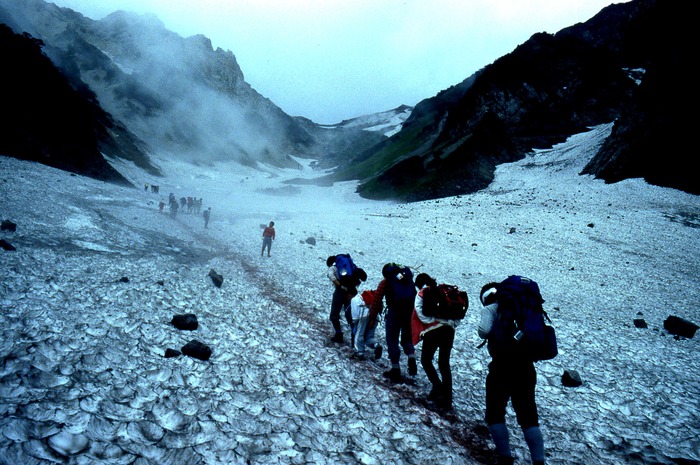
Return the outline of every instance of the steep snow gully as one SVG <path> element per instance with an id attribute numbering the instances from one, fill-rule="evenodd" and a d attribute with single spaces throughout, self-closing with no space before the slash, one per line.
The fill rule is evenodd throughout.
<path id="1" fill-rule="evenodd" d="M 17 230 L 0 233 L 17 250 L 0 252 L 0 464 L 469 464 L 492 463 L 495 454 L 483 421 L 484 385 L 488 354 L 477 347 L 478 291 L 484 283 L 518 273 L 538 280 L 560 340 L 560 356 L 538 364 L 537 394 L 548 464 L 700 464 L 700 384 L 697 336 L 688 339 L 671 336 L 662 326 L 669 314 L 699 323 L 700 201 L 698 197 L 632 180 L 611 185 L 577 174 L 611 129 L 607 124 L 498 169 L 494 185 L 477 194 L 411 204 L 366 201 L 354 194 L 354 182 L 328 187 L 283 185 L 284 180 L 300 176 L 300 171 L 269 171 L 268 176 L 223 165 L 210 169 L 159 160 L 167 177 L 153 180 L 132 166 L 116 166 L 136 184 L 159 183 L 161 193 L 117 187 L 26 162 L 0 156 L 0 219 L 17 223 Z M 384 262 L 399 261 L 467 290 L 471 299 L 470 311 L 457 332 L 452 360 L 455 382 L 455 411 L 442 416 L 422 405 L 429 386 L 422 369 L 410 383 L 391 385 L 381 375 L 389 361 L 352 361 L 349 346 L 329 343 L 330 284 L 325 277 L 325 257 L 348 251 L 369 275 L 362 288 L 376 287 Z M 169 194 L 202 197 L 213 214 L 208 230 L 199 214 L 158 212 L 158 201 Z M 166 348 L 178 349 L 196 339 L 214 350 L 207 362 L 185 356 L 164 358 Z M 512 414 L 508 424 L 517 463 L 530 463 L 526 447 Z M 278 230 L 271 257 L 260 257 L 261 228 L 272 219 Z M 199 329 L 182 332 L 169 323 L 175 314 L 196 313 Z M 584 384 L 574 389 L 562 386 L 561 375 L 566 368 L 579 371 Z M 212 269 L 225 278 L 217 288 L 208 275 Z M 649 328 L 635 328 L 634 319 L 644 319 Z M 318 174 L 305 168 L 302 177 Z"/>

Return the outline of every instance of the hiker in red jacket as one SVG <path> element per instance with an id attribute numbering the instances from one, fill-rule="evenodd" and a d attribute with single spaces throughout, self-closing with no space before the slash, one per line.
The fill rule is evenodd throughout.
<path id="1" fill-rule="evenodd" d="M 262 234 L 263 240 L 261 255 L 262 257 L 264 254 L 265 248 L 267 248 L 267 254 L 269 258 L 272 241 L 276 238 L 275 237 L 274 221 L 270 221 L 269 225 L 265 228 Z"/>

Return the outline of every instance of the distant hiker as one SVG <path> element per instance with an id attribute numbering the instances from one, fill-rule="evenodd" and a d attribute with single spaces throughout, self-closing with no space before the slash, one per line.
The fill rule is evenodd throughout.
<path id="1" fill-rule="evenodd" d="M 180 205 L 184 213 L 184 210 L 186 206 L 187 200 L 184 196 L 180 198 Z"/>
<path id="2" fill-rule="evenodd" d="M 417 366 L 411 330 L 411 319 L 417 293 L 414 286 L 413 275 L 410 268 L 393 263 L 386 263 L 382 270 L 383 279 L 378 284 L 374 301 L 370 309 L 370 326 L 374 326 L 382 309 L 382 301 L 385 297 L 387 310 L 385 319 L 386 341 L 388 354 L 391 364 L 391 369 L 382 375 L 393 382 L 399 382 L 403 380 L 400 367 L 401 347 L 408 358 L 408 374 L 415 377 L 417 373 Z"/>
<path id="3" fill-rule="evenodd" d="M 159 192 L 159 186 L 157 185 L 151 185 L 151 192 L 154 193 L 158 194 Z"/>
<path id="4" fill-rule="evenodd" d="M 331 339 L 332 342 L 343 343 L 343 334 L 340 322 L 340 317 L 341 313 L 345 308 L 345 317 L 352 334 L 353 332 L 353 323 L 350 306 L 346 304 L 349 289 L 356 289 L 361 281 L 365 281 L 367 276 L 363 269 L 357 267 L 349 254 L 330 255 L 325 262 L 328 267 L 327 276 L 334 286 L 329 319 L 334 329 L 334 334 Z"/>
<path id="5" fill-rule="evenodd" d="M 149 187 L 149 184 L 147 183 L 145 183 L 145 191 L 148 191 Z"/>
<path id="6" fill-rule="evenodd" d="M 159 203 L 159 212 L 162 213 L 165 206 L 165 202 L 161 199 Z"/>
<path id="7" fill-rule="evenodd" d="M 364 359 L 366 347 L 374 351 L 374 360 L 380 360 L 383 349 L 377 342 L 375 336 L 376 325 L 372 327 L 369 326 L 369 308 L 373 303 L 376 291 L 372 290 L 365 290 L 360 295 L 355 288 L 351 287 L 348 291 L 348 295 L 352 297 L 350 304 L 354 335 L 353 337 L 354 347 L 353 356 L 358 359 Z"/>
<path id="8" fill-rule="evenodd" d="M 450 357 L 455 335 L 455 330 L 459 323 L 458 319 L 440 319 L 425 313 L 433 314 L 424 305 L 424 296 L 427 297 L 428 292 L 437 288 L 437 282 L 426 273 L 421 273 L 416 276 L 415 285 L 419 290 L 415 300 L 415 307 L 412 319 L 412 334 L 414 346 L 422 341 L 421 364 L 433 387 L 427 397 L 429 401 L 435 402 L 436 406 L 449 411 L 452 407 L 452 376 L 450 364 Z M 433 364 L 433 357 L 438 350 L 438 360 L 439 376 Z"/>
<path id="9" fill-rule="evenodd" d="M 169 202 L 167 203 L 171 204 L 176 201 L 176 199 L 174 193 L 170 193 L 169 196 Z"/>
<path id="10" fill-rule="evenodd" d="M 206 229 L 208 229 L 208 225 L 210 218 L 211 207 L 208 208 L 208 209 L 203 212 L 204 222 L 205 220 L 204 227 Z"/>
<path id="11" fill-rule="evenodd" d="M 269 258 L 270 252 L 272 242 L 275 238 L 274 222 L 270 221 L 269 225 L 264 229 L 262 235 L 263 239 L 261 255 L 262 257 L 266 248 L 267 248 L 267 254 Z"/>
<path id="12" fill-rule="evenodd" d="M 503 319 L 499 312 L 499 306 L 506 307 L 511 299 L 507 290 L 500 287 L 502 283 L 488 283 L 481 288 L 480 299 L 483 306 L 478 331 L 479 337 L 488 341 L 488 347 L 492 360 L 489 364 L 486 382 L 486 408 L 485 419 L 496 447 L 499 458 L 498 464 L 514 464 L 509 445 L 509 436 L 505 418 L 507 405 L 510 399 L 519 425 L 522 430 L 531 455 L 533 465 L 544 465 L 544 446 L 535 399 L 536 373 L 534 363 L 528 353 L 517 345 L 522 335 L 515 332 L 507 337 L 510 341 L 508 349 L 500 350 L 497 346 L 496 340 L 502 333 L 499 323 Z"/>
<path id="13" fill-rule="evenodd" d="M 179 207 L 177 202 L 175 201 L 174 201 L 170 203 L 170 216 L 173 218 L 175 218 L 177 214 L 178 210 Z"/>
<path id="14" fill-rule="evenodd" d="M 199 214 L 202 204 L 203 200 L 201 197 L 198 201 L 195 197 L 194 203 L 195 209 L 195 214 Z"/>
<path id="15" fill-rule="evenodd" d="M 188 213 L 192 213 L 193 207 L 193 198 L 189 196 L 187 198 L 187 205 Z"/>

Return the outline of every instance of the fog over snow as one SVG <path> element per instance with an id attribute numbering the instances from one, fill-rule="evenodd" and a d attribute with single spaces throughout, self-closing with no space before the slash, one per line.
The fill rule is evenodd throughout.
<path id="1" fill-rule="evenodd" d="M 317 171 L 268 170 L 268 176 L 232 164 L 206 168 L 158 160 L 167 178 L 153 180 L 132 166 L 116 165 L 138 188 L 119 187 L 15 159 L 0 156 L 0 219 L 16 222 L 17 230 L 0 233 L 17 251 L 0 251 L 0 464 L 465 464 L 488 463 L 495 453 L 483 421 L 487 350 L 478 348 L 479 289 L 485 283 L 521 273 L 538 281 L 559 338 L 559 357 L 538 364 L 537 397 L 548 464 L 696 464 L 700 462 L 700 337 L 677 338 L 663 330 L 663 321 L 672 314 L 700 324 L 700 197 L 632 180 L 610 185 L 578 173 L 612 129 L 604 124 L 549 150 L 536 151 L 519 162 L 499 166 L 494 184 L 476 194 L 410 204 L 369 201 L 356 196 L 354 181 L 327 187 L 284 185 L 284 179 L 317 176 Z M 385 355 L 379 362 L 350 360 L 351 347 L 328 342 L 332 332 L 328 317 L 332 288 L 325 275 L 327 256 L 348 251 L 369 276 L 361 289 L 377 287 L 384 262 L 397 261 L 467 290 L 471 301 L 469 312 L 457 331 L 453 357 L 455 415 L 443 417 L 414 400 L 426 395 L 430 386 L 421 367 L 413 384 L 389 385 L 380 374 L 390 366 Z M 179 212 L 175 219 L 158 211 L 158 201 L 169 195 L 202 197 L 212 212 L 208 230 L 201 216 Z M 185 356 L 164 358 L 166 348 L 177 350 L 195 338 L 214 350 L 208 362 Z M 517 463 L 529 463 L 529 455 L 511 410 L 508 422 Z M 274 220 L 277 233 L 270 257 L 260 257 L 262 225 Z M 179 331 L 170 324 L 173 315 L 194 312 L 201 326 L 195 331 Z M 578 370 L 584 384 L 578 388 L 562 387 L 561 376 L 565 369 Z M 212 268 L 225 278 L 219 289 L 208 276 Z M 144 183 L 160 185 L 160 195 L 144 190 Z M 637 317 L 649 323 L 645 330 L 632 325 Z M 377 331 L 384 346 L 384 324 Z"/>

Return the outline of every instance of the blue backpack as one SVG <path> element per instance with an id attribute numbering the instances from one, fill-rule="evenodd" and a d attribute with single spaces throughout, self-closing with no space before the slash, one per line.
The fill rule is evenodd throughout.
<path id="1" fill-rule="evenodd" d="M 349 254 L 338 254 L 335 258 L 335 265 L 338 271 L 339 278 L 346 276 L 352 276 L 356 269 L 357 268 Z"/>
<path id="2" fill-rule="evenodd" d="M 549 360 L 555 357 L 558 353 L 556 335 L 553 327 L 545 323 L 545 319 L 552 323 L 542 306 L 544 300 L 541 296 L 538 284 L 534 281 L 528 278 L 520 276 L 510 276 L 496 286 L 496 299 L 498 303 L 498 309 L 493 326 L 488 338 L 488 350 L 493 358 L 523 354 L 532 361 Z"/>
<path id="3" fill-rule="evenodd" d="M 409 267 L 404 266 L 394 263 L 388 263 L 382 268 L 382 273 L 386 281 L 385 295 L 387 304 L 387 307 L 401 309 L 413 309 L 417 292 L 413 278 L 413 274 Z"/>

